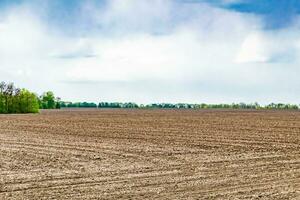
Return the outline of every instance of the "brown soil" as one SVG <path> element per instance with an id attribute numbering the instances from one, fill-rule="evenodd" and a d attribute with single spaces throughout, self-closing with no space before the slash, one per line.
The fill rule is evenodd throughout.
<path id="1" fill-rule="evenodd" d="M 0 115 L 0 199 L 161 199 L 300 199 L 300 112 L 284 111 L 248 111 L 214 110 L 96 110 L 74 110 L 44 111 L 40 114 L 30 115 Z"/>

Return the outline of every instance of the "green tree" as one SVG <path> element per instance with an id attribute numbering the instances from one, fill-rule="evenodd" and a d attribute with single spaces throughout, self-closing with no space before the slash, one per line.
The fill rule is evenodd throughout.
<path id="1" fill-rule="evenodd" d="M 42 95 L 40 103 L 40 108 L 47 109 L 55 109 L 56 107 L 56 103 L 54 93 L 51 91 L 47 91 L 49 92 L 46 92 Z"/>
<path id="2" fill-rule="evenodd" d="M 15 87 L 13 83 L 5 84 L 7 83 L 1 82 L 0 85 L 0 113 L 34 113 L 38 112 L 39 107 L 38 100 L 37 96 L 33 93 L 32 93 L 25 89 L 20 89 Z"/>
<path id="3" fill-rule="evenodd" d="M 6 86 L 5 82 L 1 82 L 0 85 L 0 113 L 6 113 L 5 106 L 5 100 L 4 91 Z"/>
<path id="4" fill-rule="evenodd" d="M 32 93 L 25 89 L 22 89 L 20 93 L 19 98 L 20 112 L 23 113 L 38 113 L 39 111 L 39 106 L 38 97 L 33 93 Z"/>

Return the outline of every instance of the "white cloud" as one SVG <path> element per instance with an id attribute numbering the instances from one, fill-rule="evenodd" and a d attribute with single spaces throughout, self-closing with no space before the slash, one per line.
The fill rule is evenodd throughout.
<path id="1" fill-rule="evenodd" d="M 171 10 L 173 5 L 170 0 L 154 0 L 150 1 L 130 0 L 114 0 L 112 1 L 107 1 L 107 4 L 104 9 L 99 8 L 93 4 L 89 4 L 85 7 L 90 14 L 91 19 L 95 21 L 95 24 L 99 25 L 108 31 L 113 32 L 122 32 L 123 34 L 127 32 L 146 32 L 165 31 L 168 25 L 170 18 L 171 14 Z"/>
<path id="2" fill-rule="evenodd" d="M 241 47 L 241 49 L 237 56 L 236 61 L 238 63 L 257 62 L 267 62 L 271 59 L 269 54 L 270 53 L 267 48 L 268 44 L 268 38 L 264 37 L 261 33 L 253 33 L 248 36 L 247 36 Z"/>
<path id="3" fill-rule="evenodd" d="M 207 4 L 179 5 L 171 1 L 157 0 L 153 1 L 121 0 L 112 1 L 104 8 L 99 8 L 92 4 L 87 4 L 82 8 L 93 27 L 82 36 L 74 35 L 63 35 L 64 26 L 56 30 L 29 8 L 20 6 L 12 9 L 0 17 L 0 79 L 11 81 L 40 93 L 44 90 L 52 90 L 64 99 L 71 100 L 84 100 L 98 101 L 102 100 L 151 102 L 149 101 L 194 102 L 200 101 L 217 102 L 244 101 L 274 101 L 279 100 L 294 101 L 298 96 L 300 84 L 295 74 L 300 71 L 297 67 L 299 62 L 296 58 L 299 51 L 300 38 L 297 34 L 298 28 L 281 31 L 268 32 L 261 29 L 259 17 L 251 15 L 242 14 L 210 6 Z M 283 65 L 279 67 L 278 62 Z"/>
<path id="4" fill-rule="evenodd" d="M 294 27 L 291 27 L 283 30 L 279 30 L 263 31 L 263 30 L 250 33 L 246 36 L 244 40 L 236 57 L 235 62 L 240 63 L 283 63 L 287 62 L 289 63 L 293 62 L 297 62 L 297 58 L 296 54 L 300 50 L 298 45 L 297 47 L 297 42 L 300 38 L 298 34 L 300 30 Z"/>
<path id="5" fill-rule="evenodd" d="M 116 3 L 119 1 L 113 1 L 109 4 L 105 13 L 92 12 L 92 16 L 101 23 L 105 23 L 117 25 L 113 31 L 118 32 L 118 37 L 110 37 L 91 38 L 95 52 L 99 56 L 88 60 L 74 61 L 73 66 L 67 74 L 71 80 L 76 81 L 129 81 L 146 79 L 181 80 L 188 78 L 196 79 L 203 78 L 209 73 L 216 70 L 224 70 L 222 66 L 231 64 L 238 46 L 249 29 L 257 27 L 257 19 L 252 16 L 243 15 L 208 6 L 207 4 L 191 5 L 179 9 L 176 4 L 167 3 L 163 9 L 159 9 L 164 1 L 155 1 L 153 4 L 148 1 L 132 1 L 125 5 Z M 173 20 L 171 15 L 172 9 L 177 10 L 182 13 L 186 13 L 188 19 L 184 21 L 174 21 L 175 25 L 167 34 L 156 34 L 137 31 L 132 29 L 132 24 L 145 30 L 145 26 L 151 28 L 157 16 L 163 16 L 163 25 L 167 20 L 169 24 Z M 131 27 L 128 29 L 124 30 L 122 24 Z"/>

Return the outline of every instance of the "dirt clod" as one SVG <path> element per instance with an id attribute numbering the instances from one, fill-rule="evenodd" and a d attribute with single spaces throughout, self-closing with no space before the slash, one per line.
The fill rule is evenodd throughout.
<path id="1" fill-rule="evenodd" d="M 45 111 L 37 115 L 0 115 L 0 199 L 158 199 L 296 199 L 300 198 L 300 112 L 294 111 L 193 110 L 120 110 L 114 109 L 92 110 L 78 110 Z"/>

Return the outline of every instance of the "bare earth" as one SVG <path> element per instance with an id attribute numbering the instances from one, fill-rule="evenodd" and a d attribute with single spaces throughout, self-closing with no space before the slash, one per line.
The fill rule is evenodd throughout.
<path id="1" fill-rule="evenodd" d="M 96 110 L 76 110 L 44 111 L 40 114 L 30 115 L 0 115 L 0 199 L 161 199 L 300 199 L 300 112 L 284 111 L 243 111 L 221 110 Z"/>

